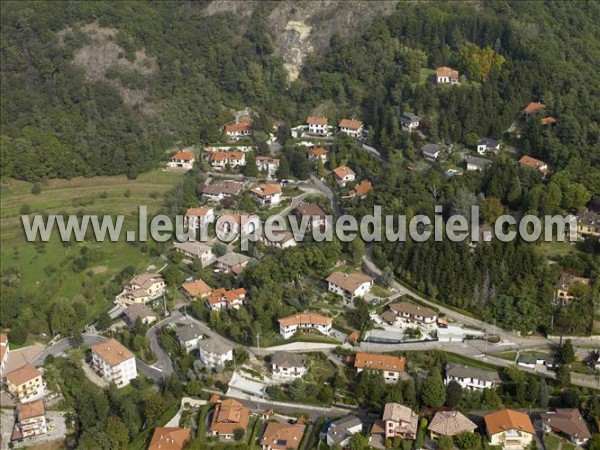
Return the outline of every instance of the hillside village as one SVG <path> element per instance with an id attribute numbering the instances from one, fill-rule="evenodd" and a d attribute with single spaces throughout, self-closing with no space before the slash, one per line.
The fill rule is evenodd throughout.
<path id="1" fill-rule="evenodd" d="M 169 158 L 164 170 L 204 175 L 196 188 L 197 201 L 184 211 L 184 227 L 195 232 L 206 229 L 209 237 L 206 241 L 173 242 L 167 253 L 178 272 L 161 273 L 163 269 L 134 274 L 115 297 L 108 324 L 92 324 L 80 339 L 88 348 L 83 367 L 88 380 L 99 387 L 128 388 L 143 376 L 160 383 L 166 376 L 181 380 L 185 396 L 176 415 L 148 435 L 148 448 L 194 448 L 193 442 L 243 442 L 266 449 L 328 448 L 455 448 L 541 448 L 553 439 L 575 446 L 585 445 L 592 436 L 590 422 L 600 410 L 599 397 L 592 393 L 581 410 L 560 391 L 571 382 L 594 389 L 600 364 L 600 354 L 592 351 L 577 358 L 591 375 L 569 374 L 576 357 L 571 339 L 559 344 L 553 354 L 526 351 L 507 334 L 480 322 L 480 328 L 462 314 L 455 314 L 395 284 L 358 249 L 354 261 L 337 260 L 329 274 L 311 278 L 313 297 L 306 308 L 277 318 L 270 333 L 246 338 L 250 347 L 227 327 L 216 325 L 222 320 L 236 320 L 253 306 L 255 290 L 244 289 L 244 272 L 266 254 L 309 245 L 290 231 L 282 231 L 278 243 L 263 238 L 246 253 L 240 251 L 238 242 L 220 243 L 213 233 L 216 216 L 229 215 L 234 232 L 244 231 L 250 214 L 268 213 L 307 219 L 310 229 L 326 229 L 326 214 L 337 214 L 351 203 L 361 202 L 378 189 L 377 183 L 357 174 L 351 166 L 336 164 L 335 153 L 341 139 L 352 139 L 355 151 L 380 160 L 379 151 L 365 144 L 367 131 L 361 119 L 343 119 L 334 128 L 325 117 L 309 116 L 303 124 L 290 128 L 290 141 L 304 152 L 312 174 L 308 181 L 296 181 L 277 152 L 281 125 L 275 125 L 267 143 L 268 154 L 260 154 L 252 135 L 251 118 L 223 126 L 223 142 L 200 149 L 193 147 L 178 149 Z M 72 338 L 55 337 L 54 343 L 31 361 L 13 359 L 6 335 L 2 335 L 3 378 L 10 403 L 15 404 L 15 420 L 9 440 L 15 444 L 43 441 L 65 427 L 47 409 L 62 393 L 44 379 L 58 344 L 77 345 Z M 457 153 L 462 160 L 447 176 L 457 176 L 466 171 L 485 171 L 504 150 L 502 142 L 483 136 L 471 150 L 429 143 L 420 126 L 424 118 L 406 111 L 402 116 L 403 129 L 423 140 L 422 157 L 425 164 L 439 164 Z M 590 286 L 592 280 L 563 271 L 556 283 L 553 302 L 562 307 L 577 298 L 576 285 Z M 581 239 L 600 235 L 593 213 L 587 211 L 577 218 Z M 547 164 L 526 155 L 514 163 L 547 177 L 551 170 Z M 462 83 L 456 71 L 444 67 L 436 70 L 435 85 Z M 544 104 L 530 103 L 517 120 L 544 120 Z M 535 413 L 522 412 L 524 404 L 539 406 Z M 413 351 L 422 349 L 433 351 L 424 359 Z M 178 281 L 183 273 L 195 273 L 184 280 Z M 298 415 L 305 398 L 307 411 Z M 462 353 L 466 359 L 448 356 Z"/>

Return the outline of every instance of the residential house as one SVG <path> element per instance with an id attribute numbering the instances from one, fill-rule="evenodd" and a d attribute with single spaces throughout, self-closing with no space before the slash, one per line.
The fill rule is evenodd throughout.
<path id="1" fill-rule="evenodd" d="M 233 236 L 248 236 L 256 231 L 258 224 L 258 217 L 253 215 L 232 213 L 228 213 L 220 215 L 216 222 L 215 229 L 217 236 L 226 236 L 230 234 Z"/>
<path id="2" fill-rule="evenodd" d="M 260 443 L 262 450 L 296 450 L 298 449 L 306 428 L 306 425 L 299 423 L 294 424 L 274 422 L 268 422 L 264 430 Z"/>
<path id="3" fill-rule="evenodd" d="M 199 353 L 201 362 L 209 367 L 223 367 L 227 361 L 233 361 L 233 348 L 226 343 L 216 338 L 205 339 L 198 342 Z"/>
<path id="4" fill-rule="evenodd" d="M 241 429 L 246 431 L 248 426 L 250 411 L 235 399 L 226 399 L 221 402 L 216 404 L 209 429 L 209 434 L 213 436 L 218 436 L 225 439 L 233 439 L 235 429 Z"/>
<path id="5" fill-rule="evenodd" d="M 326 214 L 317 204 L 307 203 L 300 203 L 295 209 L 295 214 L 301 222 L 301 223 L 304 217 L 307 217 L 308 223 L 308 228 L 323 228 L 326 224 Z"/>
<path id="6" fill-rule="evenodd" d="M 261 206 L 274 206 L 278 205 L 281 201 L 282 192 L 281 185 L 276 183 L 260 183 L 254 187 L 250 190 L 251 194 L 255 196 L 259 201 Z"/>
<path id="7" fill-rule="evenodd" d="M 428 427 L 429 432 L 432 439 L 437 439 L 442 436 L 453 437 L 461 433 L 472 433 L 477 429 L 477 425 L 474 423 L 461 413 L 457 411 L 438 411 L 431 421 Z"/>
<path id="8" fill-rule="evenodd" d="M 526 167 L 538 171 L 541 175 L 546 176 L 548 172 L 548 165 L 544 162 L 526 155 L 519 160 L 519 164 L 524 167 Z"/>
<path id="9" fill-rule="evenodd" d="M 6 374 L 6 386 L 9 394 L 21 402 L 28 402 L 39 398 L 43 396 L 45 392 L 45 385 L 40 371 L 30 364 L 25 364 L 25 365 Z"/>
<path id="10" fill-rule="evenodd" d="M 357 297 L 364 297 L 371 289 L 373 285 L 373 278 L 361 272 L 344 273 L 342 272 L 333 272 L 327 279 L 328 287 L 328 291 L 340 295 L 347 301 L 351 301 Z"/>
<path id="11" fill-rule="evenodd" d="M 489 441 L 490 446 L 499 446 L 506 450 L 521 450 L 527 448 L 531 443 L 535 434 L 534 428 L 529 416 L 525 413 L 507 409 L 496 411 L 485 415 L 484 420 Z"/>
<path id="12" fill-rule="evenodd" d="M 436 69 L 436 84 L 454 84 L 458 83 L 459 79 L 459 73 L 458 71 L 448 67 L 443 66 Z"/>
<path id="13" fill-rule="evenodd" d="M 316 161 L 320 159 L 323 164 L 328 161 L 328 150 L 323 147 L 314 147 L 309 150 L 308 155 L 309 159 L 312 161 Z"/>
<path id="14" fill-rule="evenodd" d="M 540 121 L 541 125 L 545 126 L 546 125 L 555 125 L 557 122 L 555 118 L 553 117 L 543 117 L 545 118 L 541 118 Z"/>
<path id="15" fill-rule="evenodd" d="M 278 321 L 280 325 L 280 333 L 284 339 L 290 339 L 298 330 L 315 330 L 327 336 L 331 332 L 333 319 L 332 318 L 312 313 L 299 313 L 294 315 L 279 319 Z"/>
<path id="16" fill-rule="evenodd" d="M 251 257 L 241 254 L 233 252 L 230 252 L 216 259 L 216 267 L 225 273 L 232 273 L 238 276 L 252 259 Z"/>
<path id="17" fill-rule="evenodd" d="M 47 434 L 48 431 L 47 426 L 45 406 L 44 400 L 40 399 L 35 401 L 20 404 L 15 407 L 16 421 L 11 436 L 11 441 L 16 441 L 18 442 L 28 438 Z"/>
<path id="18" fill-rule="evenodd" d="M 347 448 L 353 435 L 357 433 L 361 433 L 363 430 L 363 423 L 357 416 L 349 415 L 330 423 L 325 435 L 324 439 L 329 447 L 332 447 L 337 444 L 343 448 Z"/>
<path id="19" fill-rule="evenodd" d="M 588 210 L 588 211 L 581 213 L 577 215 L 577 230 L 578 236 L 587 237 L 600 237 L 600 213 L 593 212 Z"/>
<path id="20" fill-rule="evenodd" d="M 286 230 L 280 231 L 271 230 L 271 236 L 267 236 L 267 234 L 264 229 L 260 237 L 260 240 L 264 245 L 284 249 L 296 246 L 297 242 L 296 238 L 292 232 Z"/>
<path id="21" fill-rule="evenodd" d="M 536 352 L 525 352 L 518 355 L 517 361 L 517 365 L 523 367 L 534 369 L 540 365 L 545 365 L 548 363 L 549 357 L 547 354 Z"/>
<path id="22" fill-rule="evenodd" d="M 243 122 L 225 125 L 224 129 L 224 133 L 231 142 L 236 142 L 241 140 L 247 137 L 252 135 L 252 125 L 250 121 L 243 121 Z"/>
<path id="23" fill-rule="evenodd" d="M 494 388 L 500 384 L 500 379 L 496 371 L 491 371 L 453 363 L 448 363 L 446 366 L 446 371 L 444 381 L 445 385 L 448 385 L 451 381 L 455 381 L 464 389 L 472 391 L 476 390 L 480 391 L 487 388 Z"/>
<path id="24" fill-rule="evenodd" d="M 203 299 L 209 296 L 212 292 L 212 288 L 205 282 L 201 278 L 190 282 L 183 283 L 181 287 L 186 297 L 192 301 L 199 299 Z"/>
<path id="25" fill-rule="evenodd" d="M 286 352 L 276 352 L 271 357 L 271 369 L 274 378 L 289 380 L 300 378 L 307 373 L 307 368 L 305 364 L 305 356 L 301 354 Z"/>
<path id="26" fill-rule="evenodd" d="M 280 158 L 275 158 L 268 156 L 256 156 L 256 162 L 258 170 L 267 174 L 268 177 L 274 177 L 279 168 L 280 162 Z"/>
<path id="27" fill-rule="evenodd" d="M 146 303 L 163 295 L 165 291 L 166 287 L 165 283 L 161 275 L 157 273 L 144 273 L 133 277 L 125 286 L 123 291 L 116 296 L 115 303 L 119 304 L 122 306 L 129 306 L 135 303 Z"/>
<path id="28" fill-rule="evenodd" d="M 356 176 L 355 172 L 347 166 L 339 166 L 333 170 L 334 176 L 337 183 L 340 187 L 345 187 L 347 183 L 353 182 L 355 180 Z"/>
<path id="29" fill-rule="evenodd" d="M 97 344 L 91 347 L 92 359 L 92 367 L 98 375 L 108 382 L 113 382 L 119 388 L 129 385 L 131 381 L 137 377 L 137 373 L 136 362 L 134 354 L 113 337 L 107 341 Z"/>
<path id="30" fill-rule="evenodd" d="M 401 125 L 403 130 L 410 131 L 416 130 L 419 127 L 421 118 L 418 116 L 410 112 L 404 112 L 400 118 Z"/>
<path id="31" fill-rule="evenodd" d="M 175 328 L 175 333 L 180 344 L 183 349 L 189 354 L 190 352 L 199 348 L 198 345 L 200 341 L 204 336 L 196 325 L 192 323 L 193 324 L 178 324 Z"/>
<path id="32" fill-rule="evenodd" d="M 427 327 L 435 325 L 438 317 L 437 312 L 429 308 L 406 302 L 398 302 L 390 305 L 390 309 L 396 316 L 395 323 L 410 324 Z"/>
<path id="33" fill-rule="evenodd" d="M 179 242 L 174 242 L 173 247 L 175 251 L 184 255 L 184 261 L 191 265 L 195 259 L 200 260 L 202 267 L 206 267 L 212 263 L 214 258 L 211 247 L 202 242 L 190 240 L 191 241 Z"/>
<path id="34" fill-rule="evenodd" d="M 212 207 L 199 207 L 197 208 L 190 208 L 185 212 L 184 217 L 184 227 L 186 227 L 190 230 L 193 230 L 195 234 L 200 229 L 207 226 L 215 221 L 215 215 Z"/>
<path id="35" fill-rule="evenodd" d="M 554 296 L 554 302 L 561 305 L 569 304 L 575 297 L 571 291 L 571 288 L 575 285 L 579 284 L 587 286 L 591 285 L 591 279 L 576 276 L 571 273 L 562 271 L 559 279 L 555 285 Z"/>
<path id="36" fill-rule="evenodd" d="M 238 309 L 246 302 L 246 290 L 243 288 L 234 289 L 229 291 L 223 288 L 221 288 L 213 291 L 206 299 L 207 306 L 210 310 L 219 311 L 223 309 Z"/>
<path id="37" fill-rule="evenodd" d="M 385 439 L 399 437 L 403 439 L 414 440 L 416 436 L 418 428 L 418 415 L 412 411 L 409 407 L 395 403 L 387 403 L 385 406 L 382 418 L 385 425 Z"/>
<path id="38" fill-rule="evenodd" d="M 482 171 L 492 164 L 492 161 L 488 159 L 476 157 L 466 157 L 466 167 L 467 171 Z"/>
<path id="39" fill-rule="evenodd" d="M 348 195 L 351 198 L 357 197 L 360 199 L 364 199 L 367 195 L 373 188 L 371 182 L 368 180 L 364 180 L 359 183 L 353 188 L 349 190 Z"/>
<path id="40" fill-rule="evenodd" d="M 246 153 L 252 151 L 256 151 L 258 147 L 246 145 L 224 145 L 222 146 L 208 146 L 203 148 L 204 153 L 208 155 L 219 152 L 226 151 L 240 151 Z"/>
<path id="41" fill-rule="evenodd" d="M 237 196 L 241 194 L 244 186 L 243 183 L 229 180 L 220 180 L 207 185 L 201 184 L 198 188 L 198 192 L 201 196 L 202 200 L 207 201 L 219 202 L 225 199 Z"/>
<path id="42" fill-rule="evenodd" d="M 185 150 L 176 153 L 171 157 L 169 163 L 168 161 L 167 167 L 175 169 L 180 169 L 188 171 L 192 169 L 195 161 L 195 155 L 193 151 L 189 150 Z"/>
<path id="43" fill-rule="evenodd" d="M 134 326 L 138 318 L 141 322 L 141 323 L 146 325 L 150 324 L 154 322 L 158 319 L 158 314 L 143 304 L 133 304 L 125 309 L 124 314 L 127 322 L 130 326 Z"/>
<path id="44" fill-rule="evenodd" d="M 576 445 L 585 445 L 591 437 L 589 429 L 579 410 L 574 408 L 572 409 L 558 409 L 552 412 L 541 413 L 541 417 L 544 431 L 554 433 L 566 438 Z"/>
<path id="45" fill-rule="evenodd" d="M 359 120 L 349 119 L 342 119 L 339 124 L 339 131 L 347 134 L 352 137 L 357 139 L 363 136 L 364 131 L 364 127 L 363 122 Z"/>
<path id="46" fill-rule="evenodd" d="M 437 144 L 430 143 L 426 143 L 421 149 L 422 153 L 425 158 L 433 160 L 437 160 L 441 152 L 441 146 Z"/>
<path id="47" fill-rule="evenodd" d="M 386 383 L 394 383 L 398 381 L 402 372 L 404 372 L 405 366 L 405 358 L 396 356 L 388 355 L 360 352 L 355 355 L 354 369 L 359 373 L 366 369 L 377 370 L 381 371 Z"/>
<path id="48" fill-rule="evenodd" d="M 327 117 L 317 117 L 309 116 L 306 121 L 308 128 L 308 134 L 318 136 L 326 136 L 329 134 L 328 121 Z"/>
<path id="49" fill-rule="evenodd" d="M 246 162 L 245 153 L 238 151 L 227 151 L 223 152 L 217 152 L 210 155 L 209 159 L 211 166 L 215 169 L 221 170 L 227 168 L 234 168 L 241 167 L 245 166 Z"/>
<path id="50" fill-rule="evenodd" d="M 497 154 L 500 149 L 500 142 L 496 140 L 490 138 L 484 137 L 478 141 L 477 146 L 477 153 L 481 155 L 488 153 Z"/>
<path id="51" fill-rule="evenodd" d="M 184 450 L 192 437 L 190 429 L 173 427 L 156 427 L 149 445 L 148 450 Z"/>
<path id="52" fill-rule="evenodd" d="M 544 104 L 539 102 L 530 102 L 524 110 L 523 115 L 527 118 L 540 112 L 544 110 L 548 107 Z"/>
<path id="53" fill-rule="evenodd" d="M 8 359 L 10 348 L 9 350 L 9 345 L 8 338 L 6 334 L 0 333 L 0 379 L 4 378 L 4 372 Z"/>

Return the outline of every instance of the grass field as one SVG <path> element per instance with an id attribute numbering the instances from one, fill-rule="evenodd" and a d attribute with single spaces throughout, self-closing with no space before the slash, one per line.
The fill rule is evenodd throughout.
<path id="1" fill-rule="evenodd" d="M 76 178 L 72 180 L 51 180 L 42 184 L 42 192 L 37 195 L 31 193 L 32 183 L 8 179 L 0 183 L 1 200 L 0 227 L 2 269 L 15 268 L 19 273 L 18 293 L 24 296 L 35 296 L 48 303 L 58 298 L 81 299 L 81 292 L 84 285 L 97 294 L 109 279 L 128 265 L 133 265 L 138 270 L 160 262 L 141 251 L 139 247 L 126 242 L 124 235 L 119 242 L 89 242 L 75 243 L 70 247 L 64 246 L 55 232 L 49 242 L 42 245 L 26 242 L 19 215 L 26 204 L 29 211 L 49 214 L 82 212 L 86 214 L 124 214 L 124 229 L 137 229 L 137 209 L 139 205 L 148 205 L 149 216 L 160 209 L 164 194 L 172 189 L 182 178 L 182 174 L 159 171 L 153 171 L 140 175 L 137 180 L 129 180 L 124 176 L 85 178 Z M 72 269 L 72 261 L 80 255 L 84 246 L 94 253 L 95 257 L 82 272 L 75 273 Z M 89 317 L 93 317 L 110 305 L 109 299 L 99 299 L 96 294 L 93 300 L 87 299 Z"/>

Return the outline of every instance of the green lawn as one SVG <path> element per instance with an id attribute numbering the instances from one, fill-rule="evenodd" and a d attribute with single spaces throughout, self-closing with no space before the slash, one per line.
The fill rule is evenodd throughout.
<path id="1" fill-rule="evenodd" d="M 547 258 L 551 259 L 554 257 L 566 256 L 567 255 L 578 251 L 576 245 L 573 245 L 569 242 L 544 242 L 539 245 L 539 249 Z"/>
<path id="2" fill-rule="evenodd" d="M 505 352 L 503 353 L 494 353 L 493 356 L 496 357 L 510 361 L 513 361 L 514 363 L 516 356 L 516 352 Z"/>

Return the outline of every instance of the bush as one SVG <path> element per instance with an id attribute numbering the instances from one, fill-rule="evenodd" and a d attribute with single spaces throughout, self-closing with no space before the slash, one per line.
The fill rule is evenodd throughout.
<path id="1" fill-rule="evenodd" d="M 236 428 L 234 431 L 234 437 L 235 441 L 240 441 L 244 438 L 245 434 L 245 433 L 244 429 L 240 428 Z"/>
<path id="2" fill-rule="evenodd" d="M 29 215 L 31 212 L 31 207 L 29 204 L 25 204 L 21 206 L 20 211 L 20 215 Z"/>
<path id="3" fill-rule="evenodd" d="M 37 195 L 41 194 L 42 190 L 40 183 L 34 183 L 34 184 L 31 190 L 31 194 Z"/>

